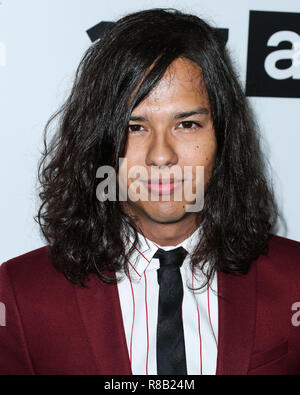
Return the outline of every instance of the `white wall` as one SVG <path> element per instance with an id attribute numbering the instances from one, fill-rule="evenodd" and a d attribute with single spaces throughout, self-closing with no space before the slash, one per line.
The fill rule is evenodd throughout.
<path id="1" fill-rule="evenodd" d="M 42 148 L 42 135 L 45 124 L 50 116 L 63 102 L 72 84 L 74 72 L 82 55 L 91 43 L 85 31 L 100 22 L 114 20 L 130 12 L 155 7 L 173 7 L 188 12 L 194 12 L 216 26 L 230 29 L 228 45 L 243 85 L 246 77 L 249 10 L 255 10 L 300 12 L 300 0 L 242 0 L 199 0 L 171 1 L 113 0 L 107 1 L 93 0 L 0 0 L 0 176 L 1 184 L 0 207 L 0 262 L 39 247 L 45 244 L 33 219 L 38 206 L 36 193 L 37 177 L 37 164 Z M 298 205 L 300 200 L 299 165 L 300 132 L 299 127 L 299 98 L 249 98 L 256 113 L 266 145 L 266 151 L 271 163 L 279 203 L 287 223 L 287 232 L 281 227 L 278 234 L 300 241 L 300 217 Z"/>

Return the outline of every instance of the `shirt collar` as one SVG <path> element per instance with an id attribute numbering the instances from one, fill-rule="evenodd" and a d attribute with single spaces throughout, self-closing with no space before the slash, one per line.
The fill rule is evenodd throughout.
<path id="1" fill-rule="evenodd" d="M 154 258 L 153 257 L 157 250 L 161 248 L 167 251 L 181 246 L 187 250 L 188 254 L 192 254 L 195 248 L 198 243 L 201 232 L 201 227 L 198 227 L 193 233 L 179 244 L 175 246 L 161 246 L 147 238 L 138 232 L 138 244 L 130 256 L 128 262 L 129 266 L 129 270 L 130 276 L 134 277 L 137 280 L 141 279 L 144 274 L 145 270 L 155 270 L 159 268 L 159 260 Z M 128 252 L 129 248 L 133 246 L 133 239 L 132 235 L 128 235 L 126 246 Z"/>

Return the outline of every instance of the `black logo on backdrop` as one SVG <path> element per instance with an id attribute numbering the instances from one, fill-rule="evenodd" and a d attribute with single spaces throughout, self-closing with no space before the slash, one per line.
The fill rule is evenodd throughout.
<path id="1" fill-rule="evenodd" d="M 114 22 L 111 22 L 103 21 L 98 24 L 87 30 L 87 33 L 92 42 L 94 42 L 102 37 L 105 31 L 114 25 Z M 224 28 L 215 29 L 221 43 L 225 46 L 228 40 L 229 32 L 229 30 Z"/>
<path id="2" fill-rule="evenodd" d="M 250 11 L 247 76 L 246 81 L 246 95 L 251 96 L 283 97 L 300 98 L 300 13 L 269 12 L 261 11 Z"/>
<path id="3" fill-rule="evenodd" d="M 91 41 L 94 42 L 103 36 L 103 35 L 106 30 L 114 25 L 114 22 L 107 22 L 103 21 L 86 31 Z"/>

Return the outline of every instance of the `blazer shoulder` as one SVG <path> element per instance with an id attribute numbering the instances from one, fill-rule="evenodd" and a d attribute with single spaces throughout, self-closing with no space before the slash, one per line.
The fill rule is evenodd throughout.
<path id="1" fill-rule="evenodd" d="M 257 267 L 260 278 L 269 279 L 285 284 L 287 288 L 295 288 L 299 294 L 300 286 L 300 242 L 291 239 L 271 234 L 269 240 L 269 248 L 267 254 L 259 257 L 257 261 Z"/>
<path id="2" fill-rule="evenodd" d="M 50 251 L 50 249 L 49 245 L 47 245 L 22 254 L 7 260 L 5 263 L 13 264 L 19 262 L 30 261 L 48 258 L 48 255 Z"/>
<path id="3" fill-rule="evenodd" d="M 272 259 L 278 259 L 286 261 L 293 262 L 297 265 L 300 265 L 300 242 L 291 239 L 276 235 L 270 235 L 268 257 Z"/>
<path id="4" fill-rule="evenodd" d="M 56 289 L 61 287 L 68 288 L 68 284 L 71 285 L 64 275 L 55 268 L 50 259 L 50 247 L 46 245 L 13 258 L 3 263 L 0 267 L 0 283 L 6 279 L 8 279 L 13 284 L 15 288 L 21 290 L 27 294 L 36 293 L 40 292 L 44 289 Z"/>
<path id="5" fill-rule="evenodd" d="M 44 270 L 51 269 L 52 266 L 50 258 L 50 249 L 48 245 L 47 245 L 15 257 L 8 260 L 2 264 L 0 268 L 3 270 L 5 269 L 7 272 L 13 275 L 15 274 L 21 276 L 27 273 L 27 277 L 30 271 L 36 273 L 40 272 L 44 272 Z"/>

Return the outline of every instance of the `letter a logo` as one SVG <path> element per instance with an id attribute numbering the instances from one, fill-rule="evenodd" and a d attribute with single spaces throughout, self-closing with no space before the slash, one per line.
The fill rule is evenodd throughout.
<path id="1" fill-rule="evenodd" d="M 250 11 L 248 55 L 246 86 L 246 94 L 250 96 L 283 97 L 300 98 L 300 13 L 271 12 L 259 11 Z"/>

